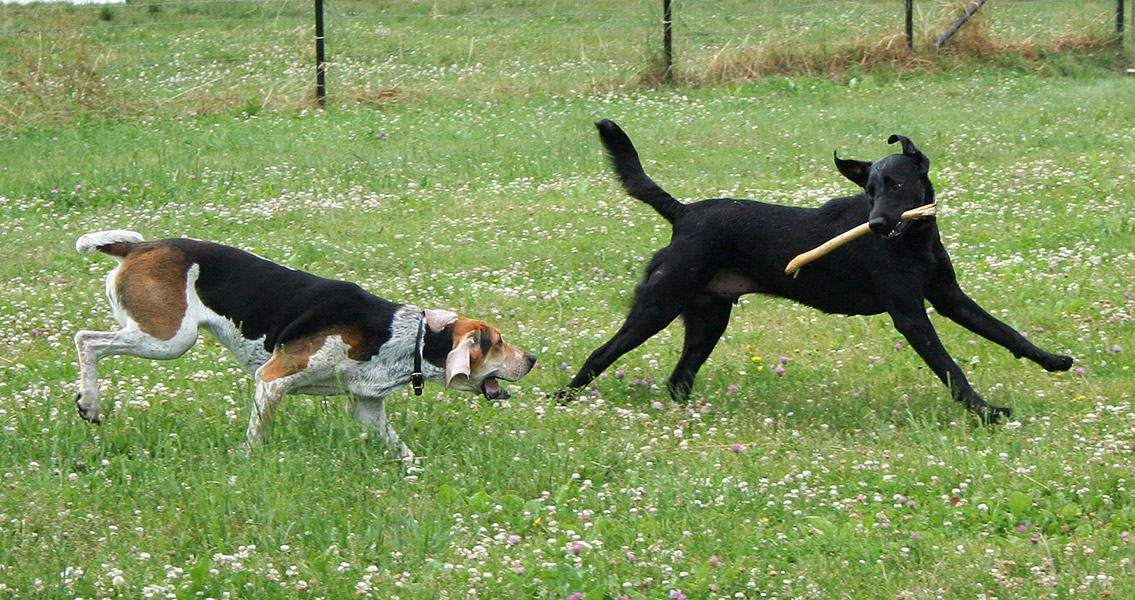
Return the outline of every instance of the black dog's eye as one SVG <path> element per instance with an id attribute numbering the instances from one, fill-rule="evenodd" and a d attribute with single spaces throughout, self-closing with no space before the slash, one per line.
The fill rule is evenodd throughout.
<path id="1" fill-rule="evenodd" d="M 900 190 L 902 186 L 900 183 L 895 182 L 891 184 L 891 190 L 896 192 Z"/>

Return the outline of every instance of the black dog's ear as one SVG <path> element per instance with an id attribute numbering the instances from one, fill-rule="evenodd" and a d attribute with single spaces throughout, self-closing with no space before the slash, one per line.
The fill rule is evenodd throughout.
<path id="1" fill-rule="evenodd" d="M 904 155 L 918 160 L 920 170 L 924 173 L 929 171 L 929 160 L 914 144 L 909 138 L 901 135 L 893 134 L 888 139 L 888 144 L 901 143 Z"/>
<path id="2" fill-rule="evenodd" d="M 834 161 L 839 171 L 848 179 L 857 185 L 862 188 L 866 188 L 872 163 L 863 161 L 839 159 L 838 152 L 833 152 Z"/>

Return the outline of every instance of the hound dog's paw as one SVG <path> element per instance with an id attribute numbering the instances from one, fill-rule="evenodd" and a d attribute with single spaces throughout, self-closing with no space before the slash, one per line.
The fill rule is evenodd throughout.
<path id="1" fill-rule="evenodd" d="M 96 424 L 101 424 L 101 420 L 98 408 L 89 408 L 84 406 L 83 401 L 83 395 L 81 392 L 76 394 L 75 401 L 80 417 L 89 422 Z"/>

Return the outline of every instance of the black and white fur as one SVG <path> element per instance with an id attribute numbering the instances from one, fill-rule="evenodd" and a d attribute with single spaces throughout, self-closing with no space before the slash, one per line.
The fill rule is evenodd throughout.
<path id="1" fill-rule="evenodd" d="M 101 420 L 96 364 L 102 357 L 124 354 L 153 359 L 171 359 L 182 355 L 197 341 L 199 329 L 213 334 L 256 379 L 255 404 L 247 429 L 248 444 L 263 444 L 276 410 L 285 394 L 350 395 L 355 416 L 360 423 L 376 428 L 384 442 L 406 462 L 415 457 L 388 422 L 383 398 L 410 382 L 417 362 L 423 379 L 494 398 L 503 393 L 497 379 L 517 381 L 533 367 L 536 357 L 501 340 L 499 331 L 490 325 L 443 310 L 423 310 L 376 297 L 355 284 L 324 278 L 285 267 L 244 251 L 211 242 L 179 238 L 145 242 L 137 232 L 114 230 L 82 235 L 75 245 L 80 253 L 102 252 L 120 261 L 106 278 L 106 294 L 121 330 L 106 332 L 80 330 L 75 336 L 81 373 L 76 403 L 82 418 L 97 423 Z"/>

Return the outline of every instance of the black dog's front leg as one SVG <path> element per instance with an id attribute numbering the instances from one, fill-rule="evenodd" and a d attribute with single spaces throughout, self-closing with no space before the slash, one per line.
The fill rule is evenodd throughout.
<path id="1" fill-rule="evenodd" d="M 1009 349 L 1018 358 L 1026 358 L 1038 364 L 1049 371 L 1067 371 L 1074 363 L 1071 357 L 1048 352 L 1031 343 L 1021 334 L 983 309 L 973 300 L 955 283 L 941 285 L 934 293 L 928 294 L 928 298 L 939 313 L 978 335 Z"/>
<path id="2" fill-rule="evenodd" d="M 971 386 L 961 369 L 944 348 L 923 307 L 919 304 L 888 310 L 897 330 L 904 336 L 919 355 L 949 389 L 953 398 L 962 403 L 986 423 L 995 423 L 1011 415 L 1011 409 L 989 405 Z"/>

